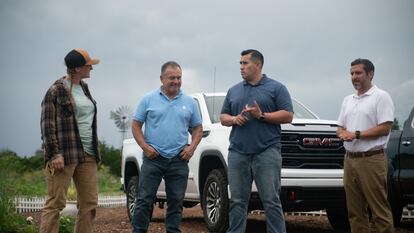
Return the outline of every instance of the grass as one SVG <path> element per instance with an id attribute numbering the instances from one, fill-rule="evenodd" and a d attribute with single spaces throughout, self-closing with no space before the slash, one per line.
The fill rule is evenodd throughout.
<path id="1" fill-rule="evenodd" d="M 11 232 L 28 233 L 35 233 L 36 231 L 35 226 L 27 223 L 25 218 L 16 212 L 11 200 L 6 191 L 7 187 L 0 181 L 0 232 L 5 233 Z"/>
<path id="2" fill-rule="evenodd" d="M 25 172 L 27 173 L 19 174 L 14 172 L 10 172 L 6 179 L 8 183 L 13 184 L 13 191 L 15 195 L 24 196 L 44 196 L 46 192 L 46 187 L 44 175 L 43 171 L 39 171 Z"/>
<path id="3" fill-rule="evenodd" d="M 101 166 L 98 172 L 99 179 L 98 183 L 99 187 L 99 193 L 105 195 L 121 195 L 124 193 L 120 190 L 121 186 L 121 183 L 119 177 L 114 176 L 110 171 L 110 170 L 107 166 L 101 165 Z"/>
<path id="4" fill-rule="evenodd" d="M 46 195 L 46 184 L 43 170 L 37 170 L 25 172 L 24 173 L 18 172 L 12 170 L 8 170 L 6 166 L 3 166 L 3 169 L 0 168 L 0 173 L 1 181 L 0 185 L 4 185 L 7 193 L 11 195 L 18 196 L 37 196 L 41 197 Z M 122 193 L 120 190 L 121 184 L 119 178 L 111 173 L 108 167 L 102 165 L 98 171 L 99 183 L 98 183 L 100 195 L 121 195 Z"/>
<path id="5" fill-rule="evenodd" d="M 46 185 L 43 166 L 43 156 L 40 151 L 33 156 L 28 158 L 19 157 L 15 152 L 3 149 L 0 153 L 0 233 L 36 233 L 35 226 L 28 223 L 26 219 L 21 215 L 17 213 L 11 199 L 16 196 L 41 197 L 46 195 Z M 116 174 L 121 172 L 117 170 L 120 163 L 116 162 L 119 156 L 119 151 L 113 148 L 107 149 L 106 145 L 102 143 L 101 147 L 106 150 L 104 154 L 106 158 L 110 161 L 109 165 L 114 166 L 110 168 L 102 164 L 98 169 L 99 184 L 99 195 L 120 195 L 124 194 L 120 190 L 121 185 L 120 181 Z M 60 222 L 61 222 L 59 232 L 73 232 L 74 220 L 72 217 L 61 217 Z M 76 197 L 76 191 L 72 185 L 68 190 L 68 194 Z"/>
<path id="6" fill-rule="evenodd" d="M 12 190 L 14 194 L 20 196 L 46 196 L 46 184 L 43 171 L 34 171 L 32 172 L 24 173 L 23 175 L 15 173 L 10 173 L 6 176 L 0 174 L 5 183 L 13 184 Z M 98 181 L 99 191 L 99 195 L 119 195 L 123 193 L 120 190 L 121 184 L 119 179 L 110 173 L 108 169 L 104 167 L 103 169 L 98 170 L 99 183 Z"/>

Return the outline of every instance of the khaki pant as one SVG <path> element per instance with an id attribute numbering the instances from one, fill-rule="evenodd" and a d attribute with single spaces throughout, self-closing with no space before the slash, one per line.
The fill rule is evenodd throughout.
<path id="1" fill-rule="evenodd" d="M 41 218 L 40 233 L 59 233 L 59 217 L 60 211 L 66 206 L 66 195 L 71 179 L 73 178 L 77 193 L 77 204 L 78 212 L 76 220 L 75 233 L 88 233 L 93 231 L 93 221 L 95 217 L 98 200 L 98 187 L 97 164 L 94 156 L 86 155 L 86 160 L 85 163 L 65 165 L 64 171 L 55 171 L 50 167 L 48 162 L 45 169 L 45 173 L 47 189 L 47 197 Z"/>
<path id="2" fill-rule="evenodd" d="M 368 210 L 368 206 L 372 213 L 372 219 L 377 233 L 390 233 L 394 232 L 392 216 L 389 203 L 387 199 L 387 156 L 382 153 L 368 157 L 354 158 L 345 158 L 344 163 L 344 186 L 346 194 L 348 213 L 352 233 L 366 233 L 370 232 L 370 227 Z"/>

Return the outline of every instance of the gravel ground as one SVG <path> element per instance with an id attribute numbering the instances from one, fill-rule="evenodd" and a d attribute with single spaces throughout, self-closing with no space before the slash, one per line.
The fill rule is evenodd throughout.
<path id="1" fill-rule="evenodd" d="M 132 232 L 127 214 L 126 207 L 120 208 L 98 208 L 96 220 L 94 228 L 95 233 L 107 232 L 116 233 L 123 233 Z M 335 232 L 330 226 L 329 222 L 325 216 L 286 216 L 287 233 L 301 233 L 305 232 L 322 233 Z M 184 209 L 183 218 L 181 229 L 183 233 L 206 233 L 208 231 L 203 219 L 201 208 L 197 205 L 196 207 Z M 260 214 L 249 214 L 246 232 L 249 233 L 262 233 L 266 232 L 265 225 L 265 217 Z M 154 233 L 165 232 L 164 224 L 163 223 L 165 210 L 155 207 L 153 217 L 148 233 Z M 414 219 L 412 220 L 403 222 L 402 226 L 396 229 L 396 233 L 414 233 Z M 25 213 L 24 216 L 32 216 L 35 220 L 36 224 L 38 225 L 40 218 L 40 212 L 36 212 L 34 213 Z"/>

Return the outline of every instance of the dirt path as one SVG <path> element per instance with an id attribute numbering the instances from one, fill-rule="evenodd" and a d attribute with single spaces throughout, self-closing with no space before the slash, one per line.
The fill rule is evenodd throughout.
<path id="1" fill-rule="evenodd" d="M 94 233 L 107 233 L 127 233 L 131 232 L 131 228 L 127 214 L 126 207 L 120 208 L 98 208 L 97 212 L 97 216 L 94 229 Z M 326 216 L 286 216 L 287 233 L 305 233 L 303 232 L 322 233 L 335 232 L 330 226 Z M 202 212 L 199 206 L 184 209 L 182 225 L 181 229 L 183 233 L 207 233 L 208 231 L 203 219 Z M 247 228 L 246 233 L 266 233 L 264 215 L 250 214 L 248 218 Z M 165 232 L 164 223 L 163 224 L 165 210 L 157 208 L 154 208 L 153 220 L 152 220 L 148 233 L 158 233 Z M 396 229 L 396 233 L 414 233 L 414 218 L 413 220 L 403 222 L 402 226 Z M 38 224 L 40 217 L 40 213 L 26 213 L 25 216 L 32 216 Z"/>

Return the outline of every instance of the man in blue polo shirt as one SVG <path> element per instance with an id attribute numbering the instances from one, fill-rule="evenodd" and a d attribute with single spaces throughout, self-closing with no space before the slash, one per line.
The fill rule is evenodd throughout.
<path id="1" fill-rule="evenodd" d="M 162 178 L 164 178 L 166 190 L 168 207 L 165 222 L 167 232 L 181 232 L 179 227 L 181 222 L 183 205 L 183 200 L 185 193 L 189 171 L 188 163 L 194 152 L 202 137 L 202 130 L 201 119 L 196 104 L 192 98 L 182 93 L 180 89 L 182 72 L 179 64 L 173 61 L 169 61 L 162 65 L 160 78 L 162 86 L 158 89 L 145 95 L 139 104 L 133 118 L 132 129 L 133 136 L 143 151 L 143 162 L 141 168 L 137 198 L 137 202 L 132 222 L 133 232 L 147 232 L 152 213 L 157 190 Z M 193 127 L 191 144 L 188 144 L 188 128 Z M 142 127 L 145 123 L 145 132 L 143 132 Z"/>
<path id="2" fill-rule="evenodd" d="M 281 233 L 286 231 L 281 203 L 279 195 L 280 191 L 281 169 L 282 162 L 280 136 L 281 138 L 281 124 L 291 122 L 293 117 L 293 109 L 291 99 L 287 88 L 279 82 L 269 78 L 261 72 L 264 62 L 263 54 L 256 50 L 246 50 L 241 53 L 240 66 L 241 75 L 244 80 L 229 89 L 221 111 L 221 124 L 232 128 L 230 138 L 228 161 L 228 176 L 230 191 L 230 199 L 229 228 L 227 232 L 245 232 L 248 203 L 254 178 L 265 211 L 267 228 L 267 232 L 276 232 Z"/>

